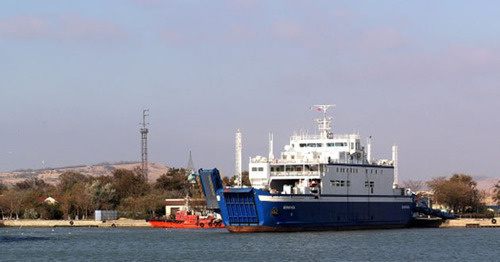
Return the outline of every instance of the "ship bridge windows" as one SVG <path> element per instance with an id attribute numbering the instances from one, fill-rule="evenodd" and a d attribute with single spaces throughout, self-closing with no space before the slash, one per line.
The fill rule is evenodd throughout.
<path id="1" fill-rule="evenodd" d="M 346 147 L 347 145 L 347 143 L 345 142 L 337 142 L 335 143 L 327 143 L 327 147 Z"/>
<path id="2" fill-rule="evenodd" d="M 303 148 L 304 147 L 321 147 L 324 145 L 321 143 L 301 143 L 300 142 L 299 147 Z"/>
<path id="3" fill-rule="evenodd" d="M 284 171 L 284 166 L 272 166 L 271 168 L 271 172 L 280 172 Z"/>
<path id="4" fill-rule="evenodd" d="M 264 168 L 262 167 L 252 167 L 252 171 L 255 172 L 260 171 L 260 172 L 264 171 Z"/>

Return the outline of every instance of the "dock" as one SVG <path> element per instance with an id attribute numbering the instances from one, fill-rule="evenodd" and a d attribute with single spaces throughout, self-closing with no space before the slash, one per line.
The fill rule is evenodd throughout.
<path id="1" fill-rule="evenodd" d="M 149 223 L 144 220 L 140 220 L 124 219 L 103 221 L 87 220 L 29 220 L 21 219 L 19 220 L 0 220 L 0 227 L 100 227 L 104 228 L 127 227 L 151 227 L 150 223 Z"/>
<path id="2" fill-rule="evenodd" d="M 500 218 L 495 218 L 495 220 L 494 220 L 490 218 L 474 219 L 467 218 L 465 219 L 459 219 L 447 220 L 442 223 L 439 227 L 442 228 L 500 228 Z M 493 221 L 497 221 L 494 224 Z"/>

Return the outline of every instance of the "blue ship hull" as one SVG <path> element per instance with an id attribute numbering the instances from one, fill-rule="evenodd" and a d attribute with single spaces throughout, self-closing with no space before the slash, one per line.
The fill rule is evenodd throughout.
<path id="1" fill-rule="evenodd" d="M 230 232 L 259 232 L 292 231 L 336 230 L 359 229 L 388 228 L 399 228 L 408 226 L 412 218 L 413 197 L 409 196 L 371 196 L 323 195 L 319 197 L 312 195 L 294 195 L 272 194 L 268 192 L 252 188 L 225 188 L 217 190 L 217 200 L 224 223 Z"/>

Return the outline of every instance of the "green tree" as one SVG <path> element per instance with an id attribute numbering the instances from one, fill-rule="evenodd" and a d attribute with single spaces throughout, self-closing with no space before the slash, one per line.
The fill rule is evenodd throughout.
<path id="1" fill-rule="evenodd" d="M 185 196 L 189 188 L 189 183 L 187 179 L 188 174 L 186 170 L 182 168 L 178 169 L 179 168 L 171 168 L 167 173 L 160 176 L 156 181 L 154 185 L 155 188 L 173 192 L 180 197 Z"/>
<path id="2" fill-rule="evenodd" d="M 105 209 L 113 209 L 113 200 L 115 199 L 116 191 L 111 183 L 103 184 L 100 179 L 88 184 L 85 188 L 85 193 L 90 201 L 90 207 L 96 210 Z"/>
<path id="3" fill-rule="evenodd" d="M 41 205 L 41 217 L 45 219 L 62 219 L 63 217 L 63 213 L 61 210 L 61 204 L 58 202 L 53 204 L 45 202 L 42 204 Z"/>

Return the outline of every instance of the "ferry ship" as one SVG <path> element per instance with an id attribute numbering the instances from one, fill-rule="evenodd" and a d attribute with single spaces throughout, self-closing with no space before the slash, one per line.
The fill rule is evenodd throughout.
<path id="1" fill-rule="evenodd" d="M 323 230 L 386 228 L 398 228 L 408 226 L 411 220 L 414 199 L 410 189 L 400 188 L 397 184 L 397 147 L 393 145 L 392 160 L 374 160 L 371 155 L 371 138 L 369 138 L 366 148 L 362 146 L 360 134 L 337 135 L 332 132 L 332 118 L 328 116 L 328 110 L 334 105 L 317 105 L 312 108 L 322 114 L 322 118 L 317 119 L 319 134 L 295 133 L 290 138 L 290 143 L 284 147 L 284 151 L 276 159 L 273 155 L 272 144 L 272 136 L 270 136 L 269 157 L 258 156 L 250 159 L 249 168 L 249 176 L 252 187 L 223 188 L 217 170 L 200 170 L 199 175 L 210 208 L 219 210 L 227 229 L 232 232 L 263 232 L 286 231 Z"/>

